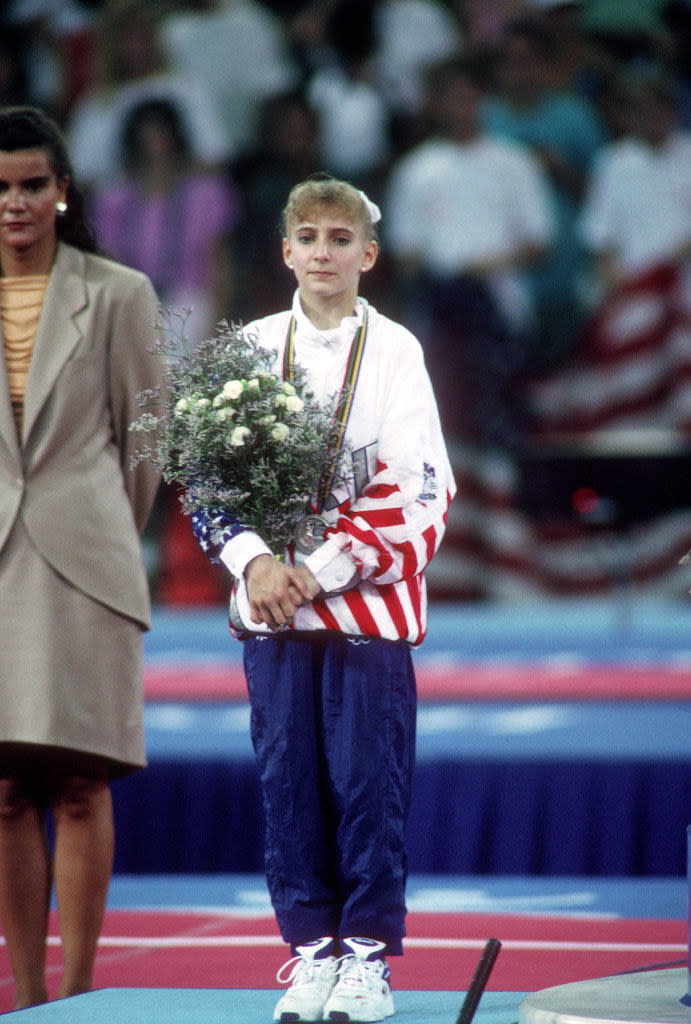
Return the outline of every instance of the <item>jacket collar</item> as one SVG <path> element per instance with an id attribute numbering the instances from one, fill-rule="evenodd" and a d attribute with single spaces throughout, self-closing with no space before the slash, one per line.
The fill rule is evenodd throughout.
<path id="1" fill-rule="evenodd" d="M 65 363 L 82 337 L 79 315 L 88 303 L 85 279 L 85 257 L 83 252 L 60 242 L 49 278 L 34 345 L 24 401 L 23 432 L 24 445 Z M 0 438 L 18 458 L 19 447 L 9 395 L 5 361 L 3 357 L 0 367 Z"/>
<path id="2" fill-rule="evenodd" d="M 359 296 L 356 301 L 356 307 L 353 314 L 344 318 L 338 327 L 322 330 L 315 327 L 305 314 L 301 304 L 299 290 L 296 290 L 293 298 L 292 313 L 295 318 L 296 326 L 296 335 L 300 340 L 310 342 L 326 348 L 337 348 L 350 344 L 355 333 L 362 323 L 366 301 Z"/>

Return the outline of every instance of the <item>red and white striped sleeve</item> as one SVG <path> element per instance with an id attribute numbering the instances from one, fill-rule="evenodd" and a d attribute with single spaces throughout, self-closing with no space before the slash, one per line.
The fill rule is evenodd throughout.
<path id="1" fill-rule="evenodd" d="M 357 568 L 360 579 L 380 586 L 412 579 L 422 573 L 439 547 L 444 532 L 449 506 L 455 492 L 455 486 L 442 435 L 436 403 L 419 344 L 409 333 L 399 329 L 394 350 L 388 356 L 384 372 L 379 375 L 387 380 L 376 415 L 378 426 L 377 447 L 371 474 L 357 496 L 339 505 L 337 521 L 327 532 L 328 545 L 324 545 L 310 566 L 317 579 L 337 552 L 348 554 Z"/>

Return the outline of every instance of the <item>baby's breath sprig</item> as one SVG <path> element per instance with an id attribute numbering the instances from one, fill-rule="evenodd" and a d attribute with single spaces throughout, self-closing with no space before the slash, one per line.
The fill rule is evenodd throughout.
<path id="1" fill-rule="evenodd" d="M 344 453 L 336 450 L 337 428 L 333 420 L 337 395 L 329 409 L 320 406 L 306 387 L 304 369 L 295 365 L 292 383 L 283 380 L 275 369 L 275 354 L 265 349 L 238 324 L 222 322 L 215 336 L 190 349 L 182 341 L 170 341 L 170 331 L 156 345 L 165 363 L 165 399 L 148 392 L 139 395 L 142 414 L 129 428 L 143 437 L 133 464 L 148 459 L 159 467 L 166 482 L 183 486 L 182 505 L 187 514 L 201 508 L 224 509 L 259 534 L 275 554 L 281 554 L 315 493 L 322 475 L 338 469 Z"/>

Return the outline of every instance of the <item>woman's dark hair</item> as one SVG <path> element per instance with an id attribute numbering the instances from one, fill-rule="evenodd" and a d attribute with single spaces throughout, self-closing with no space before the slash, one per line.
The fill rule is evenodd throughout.
<path id="1" fill-rule="evenodd" d="M 190 159 L 191 147 L 181 112 L 175 103 L 165 98 L 155 98 L 137 103 L 127 114 L 122 127 L 120 139 L 124 165 L 130 171 L 136 171 L 140 166 L 143 158 L 141 129 L 153 123 L 167 129 L 174 146 L 177 157 L 181 160 Z"/>
<path id="2" fill-rule="evenodd" d="M 41 149 L 47 154 L 50 166 L 58 181 L 68 178 L 69 182 L 66 198 L 67 210 L 65 214 L 56 218 L 56 234 L 59 239 L 84 251 L 98 252 L 95 237 L 85 218 L 83 196 L 75 184 L 71 163 L 64 137 L 56 122 L 38 108 L 28 106 L 0 107 L 0 151 L 11 152 L 28 149 Z"/>

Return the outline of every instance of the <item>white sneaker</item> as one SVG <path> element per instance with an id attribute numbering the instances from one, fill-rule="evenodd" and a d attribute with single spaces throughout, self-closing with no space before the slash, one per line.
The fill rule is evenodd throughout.
<path id="1" fill-rule="evenodd" d="M 298 955 L 286 962 L 277 973 L 277 980 L 283 984 L 290 983 L 290 987 L 279 1000 L 275 1008 L 273 1019 L 284 1024 L 291 1022 L 315 1022 L 324 1020 L 324 1006 L 338 979 L 339 961 L 333 956 L 319 957 L 333 942 L 332 938 L 326 937 L 297 947 Z"/>
<path id="2" fill-rule="evenodd" d="M 324 1020 L 334 1022 L 356 1022 L 366 1024 L 383 1020 L 394 1013 L 393 999 L 389 981 L 390 971 L 386 961 L 381 958 L 385 948 L 385 943 L 363 938 L 350 938 L 341 940 L 342 947 L 347 953 L 341 958 L 338 981 L 324 1007 Z"/>

